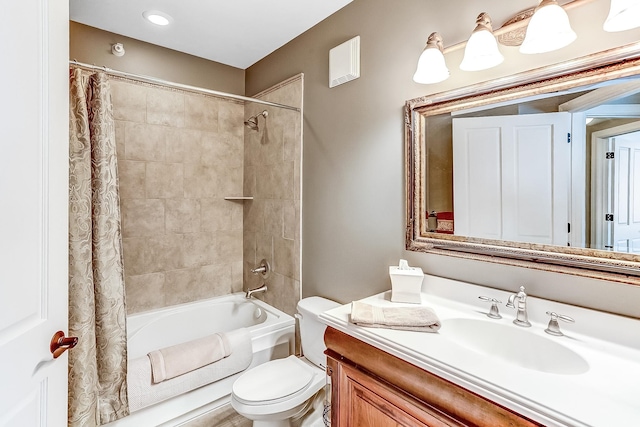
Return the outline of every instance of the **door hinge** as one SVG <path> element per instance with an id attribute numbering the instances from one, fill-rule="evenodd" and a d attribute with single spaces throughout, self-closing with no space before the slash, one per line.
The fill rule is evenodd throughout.
<path id="1" fill-rule="evenodd" d="M 568 233 L 571 233 L 571 224 L 570 223 L 566 224 L 568 225 Z"/>
<path id="2" fill-rule="evenodd" d="M 605 155 L 605 159 L 614 159 L 615 155 L 615 153 L 613 152 L 606 152 Z"/>
<path id="3" fill-rule="evenodd" d="M 571 143 L 571 133 L 567 133 L 567 143 Z"/>
<path id="4" fill-rule="evenodd" d="M 605 221 L 610 222 L 614 221 L 614 215 L 612 214 L 605 214 Z"/>

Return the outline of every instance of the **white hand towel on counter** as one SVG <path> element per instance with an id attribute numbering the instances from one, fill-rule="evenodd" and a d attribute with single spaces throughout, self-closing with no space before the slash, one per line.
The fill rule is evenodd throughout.
<path id="1" fill-rule="evenodd" d="M 404 307 L 381 307 L 375 306 L 358 301 L 354 301 L 352 304 L 351 314 L 350 318 L 351 322 L 360 326 L 414 331 L 431 332 L 437 332 L 442 324 L 432 308 L 422 306 Z"/>
<path id="2" fill-rule="evenodd" d="M 212 363 L 231 355 L 231 349 L 226 334 L 222 333 L 216 333 L 205 337 L 188 342 L 153 351 L 147 354 L 151 363 L 153 383 L 159 383 L 194 370 Z"/>

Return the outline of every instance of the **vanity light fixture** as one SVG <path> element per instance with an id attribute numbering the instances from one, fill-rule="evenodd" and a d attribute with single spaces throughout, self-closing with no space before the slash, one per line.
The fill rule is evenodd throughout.
<path id="1" fill-rule="evenodd" d="M 507 46 L 520 46 L 519 51 L 524 54 L 544 53 L 553 51 L 571 44 L 577 37 L 570 24 L 567 11 L 597 1 L 595 0 L 570 0 L 560 6 L 556 0 L 540 0 L 538 6 L 521 12 L 510 19 L 501 27 L 493 31 L 489 15 L 481 12 L 476 21 L 477 25 L 468 41 L 463 41 L 444 48 L 441 36 L 436 32 L 431 34 L 421 55 L 413 79 L 416 83 L 431 84 L 446 80 L 450 75 L 445 63 L 444 53 L 449 53 L 459 49 L 466 48 L 460 68 L 465 71 L 480 70 L 499 65 L 504 59 L 498 48 L 496 40 Z M 603 25 L 605 31 L 622 31 L 640 27 L 640 0 L 611 0 L 609 15 Z"/>
<path id="2" fill-rule="evenodd" d="M 442 38 L 436 31 L 429 36 L 424 49 L 418 61 L 417 67 L 412 80 L 418 83 L 427 84 L 437 83 L 446 80 L 449 76 L 449 71 L 445 63 L 443 52 L 443 43 Z"/>
<path id="3" fill-rule="evenodd" d="M 460 65 L 460 69 L 467 71 L 477 71 L 495 67 L 504 61 L 504 56 L 499 52 L 497 41 L 493 33 L 490 16 L 483 12 L 476 18 L 476 26 L 471 36 L 467 42 L 463 59 Z"/>
<path id="4" fill-rule="evenodd" d="M 165 13 L 158 11 L 147 11 L 143 12 L 143 17 L 148 21 L 156 25 L 161 26 L 166 26 L 170 24 L 172 20 L 171 16 Z"/>
<path id="5" fill-rule="evenodd" d="M 566 46 L 573 42 L 577 37 L 570 24 L 568 16 L 565 10 L 558 4 L 556 0 L 542 0 L 536 9 L 528 24 L 524 40 L 520 48 L 520 52 L 524 54 L 532 54 L 550 52 Z"/>
<path id="6" fill-rule="evenodd" d="M 610 10 L 607 18 L 603 25 L 603 29 L 608 32 L 615 32 L 622 31 L 638 27 L 640 26 L 640 0 L 611 0 Z"/>

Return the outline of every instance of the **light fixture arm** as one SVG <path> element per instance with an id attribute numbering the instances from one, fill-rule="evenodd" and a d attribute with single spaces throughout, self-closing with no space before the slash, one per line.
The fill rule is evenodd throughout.
<path id="1" fill-rule="evenodd" d="M 437 48 L 442 53 L 444 49 L 443 40 L 439 33 L 438 32 L 434 32 L 429 35 L 429 36 L 426 43 L 425 49 L 430 48 Z"/>
<path id="2" fill-rule="evenodd" d="M 543 7 L 555 4 L 557 4 L 557 1 L 555 0 L 541 0 L 539 4 L 536 8 L 537 11 Z"/>
<path id="3" fill-rule="evenodd" d="M 490 32 L 493 32 L 491 20 L 490 16 L 485 12 L 481 12 L 478 16 L 476 20 L 476 26 L 473 32 L 477 32 L 479 31 L 486 30 Z"/>

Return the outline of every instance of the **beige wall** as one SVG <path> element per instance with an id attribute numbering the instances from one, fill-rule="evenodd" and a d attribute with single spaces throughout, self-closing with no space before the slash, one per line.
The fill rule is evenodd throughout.
<path id="1" fill-rule="evenodd" d="M 243 190 L 243 126 L 244 104 L 226 99 L 193 94 L 127 81 L 111 79 L 119 171 L 127 309 L 131 313 L 241 291 L 243 260 L 242 243 L 243 221 L 241 205 L 225 200 L 225 196 L 241 195 Z"/>
<path id="2" fill-rule="evenodd" d="M 239 69 L 123 36 L 98 29 L 71 21 L 70 26 L 70 59 L 85 63 L 102 66 L 121 71 L 149 76 L 173 82 L 235 94 L 244 95 L 244 84 L 245 74 L 244 70 Z M 125 55 L 121 57 L 114 56 L 111 52 L 111 45 L 115 43 L 123 43 L 126 51 Z"/>
<path id="3" fill-rule="evenodd" d="M 446 55 L 452 77 L 444 83 L 432 86 L 415 84 L 411 79 L 419 55 L 429 34 L 434 30 L 441 33 L 447 46 L 468 38 L 478 14 L 484 11 L 491 15 L 497 28 L 517 11 L 536 5 L 500 0 L 430 2 L 422 0 L 395 2 L 384 0 L 356 0 L 349 5 L 250 68 L 246 72 L 246 93 L 253 94 L 295 73 L 304 72 L 305 78 L 302 277 L 303 295 L 322 295 L 345 303 L 390 288 L 387 267 L 404 256 L 430 273 L 486 285 L 515 290 L 520 285 L 526 285 L 533 295 L 639 316 L 637 304 L 640 288 L 543 272 L 404 251 L 404 192 L 403 125 L 402 108 L 405 100 L 553 63 L 635 41 L 640 38 L 640 29 L 610 35 L 599 30 L 610 2 L 600 0 L 570 12 L 579 39 L 572 46 L 543 55 L 523 56 L 514 48 L 502 48 L 506 61 L 499 68 L 466 74 L 457 69 L 463 52 L 459 51 Z M 331 48 L 357 35 L 361 36 L 361 78 L 332 89 L 328 89 L 328 53 Z"/>
<path id="4" fill-rule="evenodd" d="M 300 281 L 300 219 L 301 159 L 302 141 L 300 112 L 251 103 L 246 105 L 245 119 L 266 110 L 268 114 L 267 119 L 259 118 L 259 132 L 245 128 L 244 173 L 244 187 L 245 195 L 253 196 L 253 200 L 244 203 L 244 235 L 245 290 L 262 285 L 261 277 L 250 274 L 250 270 L 256 267 L 264 257 L 270 264 L 272 271 L 267 281 L 268 293 L 255 295 L 271 305 L 292 315 L 296 312 L 296 305 L 301 296 Z M 302 108 L 303 76 L 298 75 L 259 94 L 257 98 L 267 101 Z"/>

